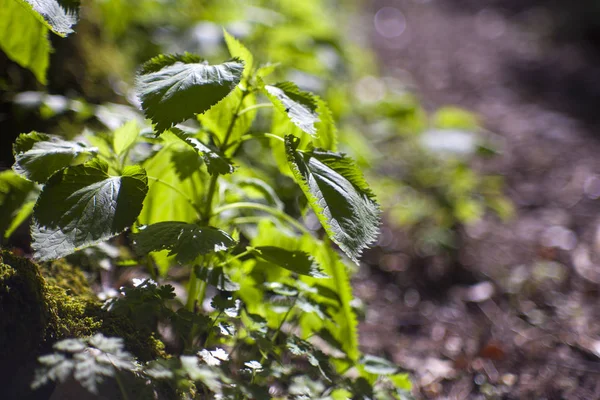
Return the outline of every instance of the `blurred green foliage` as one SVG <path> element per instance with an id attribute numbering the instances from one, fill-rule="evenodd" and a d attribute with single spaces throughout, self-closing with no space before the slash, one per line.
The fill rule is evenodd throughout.
<path id="1" fill-rule="evenodd" d="M 31 120 L 43 121 L 44 131 L 72 138 L 81 133 L 84 126 L 98 132 L 115 129 L 133 117 L 143 122 L 137 110 L 138 101 L 133 94 L 134 73 L 139 64 L 160 52 L 170 53 L 195 52 L 206 58 L 226 60 L 227 55 L 222 26 L 242 40 L 257 59 L 275 61 L 280 65 L 272 77 L 274 81 L 288 79 L 298 83 L 301 88 L 317 93 L 328 102 L 339 129 L 339 149 L 350 154 L 369 174 L 391 225 L 410 230 L 419 253 L 431 254 L 453 246 L 455 227 L 477 221 L 488 209 L 505 219 L 512 215 L 512 206 L 502 193 L 502 177 L 480 175 L 469 167 L 473 158 L 493 155 L 497 150 L 475 116 L 467 111 L 453 107 L 443 108 L 432 114 L 424 110 L 415 96 L 407 92 L 401 81 L 378 77 L 375 56 L 349 39 L 353 34 L 352 17 L 360 10 L 357 1 L 227 0 L 216 1 L 168 0 L 158 1 L 105 0 L 82 4 L 76 35 L 56 40 L 57 54 L 53 57 L 48 79 L 52 96 L 41 90 L 22 92 L 32 86 L 19 84 L 20 80 L 8 80 L 5 84 L 14 112 L 16 134 L 30 130 Z M 52 66 L 64 64 L 68 77 L 54 75 Z M 244 151 L 265 151 L 247 147 Z"/>

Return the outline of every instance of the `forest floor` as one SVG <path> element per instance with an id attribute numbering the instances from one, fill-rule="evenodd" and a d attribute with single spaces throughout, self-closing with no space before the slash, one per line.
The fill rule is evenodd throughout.
<path id="1" fill-rule="evenodd" d="M 366 317 L 360 328 L 363 350 L 388 356 L 412 373 L 419 397 L 435 399 L 600 399 L 600 142 L 600 50 L 595 46 L 599 28 L 574 6 L 557 2 L 495 0 L 378 0 L 367 3 L 366 29 L 371 29 L 371 42 L 381 61 L 383 75 L 399 77 L 413 86 L 428 109 L 455 104 L 478 113 L 485 128 L 504 138 L 500 155 L 475 167 L 480 170 L 505 176 L 506 192 L 516 206 L 516 216 L 505 224 L 492 216 L 462 230 L 459 252 L 454 259 L 417 259 L 408 257 L 407 248 L 377 249 L 366 255 L 371 264 L 363 267 L 355 280 L 356 294 L 368 304 Z M 373 16 L 385 6 L 400 12 L 396 32 L 376 31 Z M 377 267 L 377 258 L 383 251 L 398 254 L 394 269 Z M 594 4 L 583 1 L 582 12 Z"/>

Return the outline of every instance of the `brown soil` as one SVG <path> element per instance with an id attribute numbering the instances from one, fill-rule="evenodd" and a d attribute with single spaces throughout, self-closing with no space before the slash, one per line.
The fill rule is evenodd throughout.
<path id="1" fill-rule="evenodd" d="M 492 216 L 462 231 L 459 254 L 422 260 L 409 256 L 402 247 L 377 249 L 366 256 L 371 266 L 364 266 L 356 280 L 356 293 L 369 305 L 365 321 L 360 328 L 365 351 L 389 356 L 413 374 L 419 397 L 437 399 L 600 399 L 600 206 L 600 128 L 600 76 L 598 38 L 600 15 L 590 12 L 599 2 L 582 1 L 579 7 L 552 1 L 498 0 L 379 0 L 367 3 L 366 25 L 371 29 L 371 41 L 383 64 L 383 74 L 398 77 L 414 86 L 428 109 L 453 103 L 479 113 L 485 127 L 503 138 L 502 155 L 475 167 L 481 170 L 505 175 L 507 193 L 518 210 L 513 221 L 502 223 Z M 388 30 L 388 39 L 375 29 L 373 15 L 384 7 L 393 7 L 405 17 L 406 26 L 400 35 Z M 382 252 L 397 254 L 391 268 L 375 267 Z"/>

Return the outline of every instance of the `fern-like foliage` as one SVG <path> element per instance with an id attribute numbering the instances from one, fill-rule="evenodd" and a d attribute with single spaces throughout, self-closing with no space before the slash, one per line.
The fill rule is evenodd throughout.
<path id="1" fill-rule="evenodd" d="M 65 339 L 54 344 L 53 348 L 55 352 L 38 358 L 41 367 L 36 370 L 36 375 L 31 387 L 35 388 L 45 385 L 48 381 L 63 382 L 72 377 L 90 392 L 97 394 L 99 385 L 107 378 L 111 378 L 121 371 L 135 372 L 139 370 L 139 366 L 132 355 L 124 349 L 123 339 L 119 338 L 112 338 L 106 337 L 101 334 L 97 334 L 89 338 L 79 339 Z"/>

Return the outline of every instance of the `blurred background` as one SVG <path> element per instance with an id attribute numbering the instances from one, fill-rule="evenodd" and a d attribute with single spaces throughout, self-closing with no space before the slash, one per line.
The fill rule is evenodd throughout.
<path id="1" fill-rule="evenodd" d="M 0 171 L 12 165 L 11 143 L 19 133 L 35 130 L 74 138 L 85 130 L 99 132 L 116 129 L 129 119 L 142 119 L 132 87 L 138 65 L 161 52 L 194 52 L 212 61 L 226 59 L 222 27 L 241 39 L 259 59 L 282 64 L 279 79 L 289 79 L 327 99 L 339 126 L 339 149 L 357 159 L 384 208 L 384 224 L 379 241 L 365 256 L 354 276 L 355 295 L 362 301 L 361 343 L 366 352 L 389 357 L 413 375 L 416 397 L 436 399 L 600 398 L 600 292 L 600 165 L 599 154 L 600 46 L 600 1 L 504 0 L 253 0 L 95 0 L 82 5 L 76 32 L 65 39 L 53 37 L 47 86 L 40 85 L 33 74 L 0 54 Z M 3 245 L 28 251 L 27 227 L 23 226 Z M 7 190 L 0 185 L 0 205 Z M 7 219 L 0 217 L 0 228 L 6 229 Z"/>

